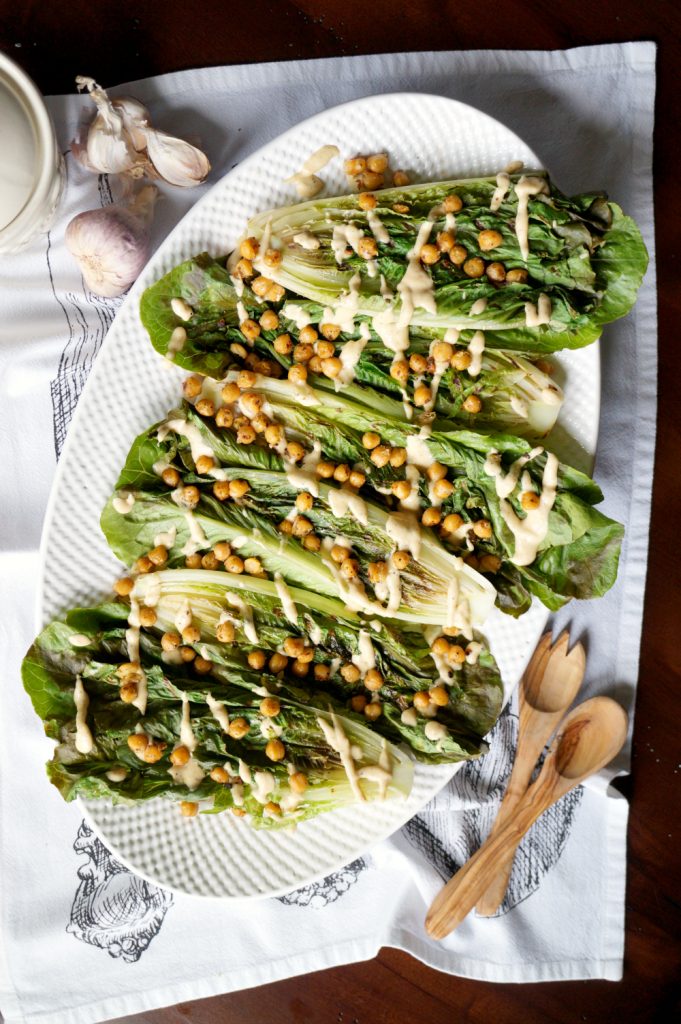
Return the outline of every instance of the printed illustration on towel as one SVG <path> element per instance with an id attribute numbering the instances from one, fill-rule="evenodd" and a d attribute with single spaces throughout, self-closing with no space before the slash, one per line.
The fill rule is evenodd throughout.
<path id="1" fill-rule="evenodd" d="M 491 829 L 512 770 L 512 752 L 516 747 L 518 722 L 517 711 L 510 711 L 510 704 L 497 723 L 489 738 L 490 750 L 483 758 L 468 763 L 452 779 L 447 790 L 423 811 L 404 826 L 404 834 L 413 846 L 432 864 L 444 881 L 449 879 L 479 847 Z M 496 916 L 505 914 L 538 890 L 544 877 L 558 861 L 568 839 L 572 821 L 584 794 L 579 786 L 550 808 L 530 830 L 521 843 L 516 854 L 507 892 Z"/>
<path id="2" fill-rule="evenodd" d="M 338 871 L 317 882 L 306 885 L 282 897 L 278 897 L 279 902 L 289 906 L 311 907 L 315 909 L 321 909 L 336 901 L 347 893 L 358 880 L 362 871 L 368 868 L 367 861 L 363 858 L 359 858 Z"/>
<path id="3" fill-rule="evenodd" d="M 87 377 L 106 334 L 123 300 L 102 298 L 93 294 L 83 285 L 84 291 L 77 293 L 60 285 L 61 278 L 73 280 L 73 259 L 62 244 L 53 245 L 51 232 L 47 234 L 46 259 L 51 288 L 66 323 L 66 344 L 61 354 L 56 375 L 50 385 L 53 413 L 55 455 L 59 458 L 69 424 Z M 103 207 L 114 202 L 107 175 L 98 175 L 99 204 Z M 69 174 L 73 168 L 71 160 Z M 65 157 L 70 160 L 70 154 Z"/>
<path id="4" fill-rule="evenodd" d="M 160 929 L 167 911 L 174 899 L 172 894 L 143 880 L 118 863 L 83 820 L 72 848 L 78 853 L 86 855 L 87 861 L 78 868 L 79 884 L 72 904 L 70 921 L 65 930 L 82 941 L 106 950 L 113 957 L 128 962 L 137 962 Z"/>

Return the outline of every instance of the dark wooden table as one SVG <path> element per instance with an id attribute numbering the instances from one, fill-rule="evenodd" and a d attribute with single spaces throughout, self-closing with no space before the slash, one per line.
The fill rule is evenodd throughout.
<path id="1" fill-rule="evenodd" d="M 615 41 L 653 39 L 659 44 L 655 184 L 660 353 L 658 437 L 649 568 L 631 776 L 620 786 L 631 801 L 627 894 L 625 974 L 620 984 L 599 981 L 526 985 L 494 985 L 445 976 L 394 950 L 383 950 L 376 959 L 229 995 L 126 1018 L 126 1024 L 361 1024 L 464 1024 L 547 1024 L 551 1022 L 668 1022 L 678 1014 L 681 985 L 681 836 L 679 826 L 681 775 L 681 630 L 679 465 L 681 461 L 680 366 L 676 351 L 681 309 L 678 256 L 681 218 L 679 111 L 681 52 L 681 6 L 677 0 L 571 0 L 510 0 L 489 4 L 442 0 L 298 0 L 153 0 L 119 0 L 115 5 L 69 0 L 69 4 L 38 0 L 0 0 L 0 48 L 22 64 L 45 93 L 72 92 L 74 75 L 94 68 L 101 82 L 110 84 L 197 66 L 394 51 L 464 48 L 549 49 Z"/>

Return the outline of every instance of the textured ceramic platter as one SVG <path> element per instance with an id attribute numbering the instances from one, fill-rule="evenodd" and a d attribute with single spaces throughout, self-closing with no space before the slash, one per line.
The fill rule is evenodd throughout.
<path id="1" fill-rule="evenodd" d="M 205 249 L 216 256 L 230 251 L 252 213 L 297 201 L 283 179 L 296 171 L 307 156 L 324 144 L 335 143 L 342 154 L 323 171 L 327 195 L 347 192 L 341 159 L 358 152 L 389 151 L 393 167 L 408 168 L 415 182 L 495 174 L 512 160 L 522 160 L 529 169 L 543 166 L 540 158 L 506 127 L 472 108 L 446 98 L 417 94 L 388 94 L 364 99 L 326 111 L 288 131 L 235 168 L 199 201 L 166 239 L 133 288 L 110 329 L 76 410 L 59 466 L 44 528 L 39 627 L 73 605 L 95 602 L 108 593 L 120 567 L 101 535 L 98 520 L 134 437 L 154 421 L 162 418 L 177 400 L 180 373 L 155 353 L 138 318 L 140 292 L 179 262 Z M 256 831 L 230 814 L 182 818 L 175 803 L 158 798 L 133 807 L 113 806 L 104 801 L 89 801 L 84 809 L 92 825 L 117 858 L 141 876 L 173 890 L 196 895 L 237 899 L 278 895 L 333 872 L 400 827 L 432 798 L 459 766 L 416 766 L 411 794 L 407 799 L 349 806 L 302 823 L 294 830 Z M 567 396 L 552 448 L 588 470 L 597 440 L 600 387 L 598 346 L 558 355 L 558 376 Z M 495 612 L 485 629 L 502 674 L 508 699 L 546 622 L 547 611 L 538 604 L 518 621 Z"/>

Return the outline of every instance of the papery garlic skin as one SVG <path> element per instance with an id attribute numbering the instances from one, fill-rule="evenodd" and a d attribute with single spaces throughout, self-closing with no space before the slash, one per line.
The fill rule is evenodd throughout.
<path id="1" fill-rule="evenodd" d="M 125 128 L 136 151 L 143 152 L 147 146 L 146 129 L 151 126 L 149 111 L 141 102 L 132 97 L 125 97 L 112 100 L 112 104 L 121 117 Z"/>
<path id="2" fill-rule="evenodd" d="M 202 151 L 183 140 L 154 129 L 150 128 L 145 131 L 148 156 L 159 176 L 169 183 L 181 187 L 192 187 L 204 181 L 211 169 L 210 163 Z"/>
<path id="3" fill-rule="evenodd" d="M 84 147 L 87 158 L 85 166 L 100 173 L 145 173 L 143 168 L 144 158 L 140 159 L 130 135 L 125 127 L 122 113 L 116 109 L 103 89 L 91 78 L 84 76 L 78 76 L 75 81 L 79 89 L 87 89 L 97 108 L 97 114 L 88 129 Z M 83 149 L 82 145 L 73 149 L 74 155 L 82 161 Z"/>
<path id="4" fill-rule="evenodd" d="M 67 226 L 65 238 L 66 246 L 78 262 L 86 285 L 94 294 L 104 297 L 115 297 L 124 293 L 136 279 L 148 260 L 150 247 L 149 228 L 158 191 L 154 185 L 146 185 L 126 204 L 115 204 L 78 214 Z"/>

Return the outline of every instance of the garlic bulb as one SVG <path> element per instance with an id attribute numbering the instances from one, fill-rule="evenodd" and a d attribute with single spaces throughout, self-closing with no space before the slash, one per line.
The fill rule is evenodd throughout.
<path id="1" fill-rule="evenodd" d="M 125 292 L 139 275 L 149 256 L 149 229 L 158 192 L 154 185 L 146 185 L 126 204 L 112 204 L 103 208 L 84 212 L 72 219 L 67 228 L 65 237 L 66 245 L 79 264 L 86 285 L 94 294 L 105 297 L 115 297 Z"/>
<path id="2" fill-rule="evenodd" d="M 205 155 L 199 149 L 180 139 L 169 135 L 164 132 L 148 128 L 145 132 L 149 158 L 160 176 L 169 183 L 181 187 L 190 187 L 201 183 L 210 171 L 210 164 Z"/>
<path id="3" fill-rule="evenodd" d="M 85 141 L 73 140 L 72 153 L 87 169 L 101 173 L 123 173 L 134 178 L 146 176 L 163 179 L 170 184 L 182 187 L 192 187 L 204 181 L 212 166 L 203 152 L 189 143 L 152 127 L 149 112 L 141 102 L 131 97 L 110 100 L 106 92 L 91 78 L 79 75 L 75 80 L 79 89 L 87 89 L 97 108 L 98 113 L 86 133 Z"/>

